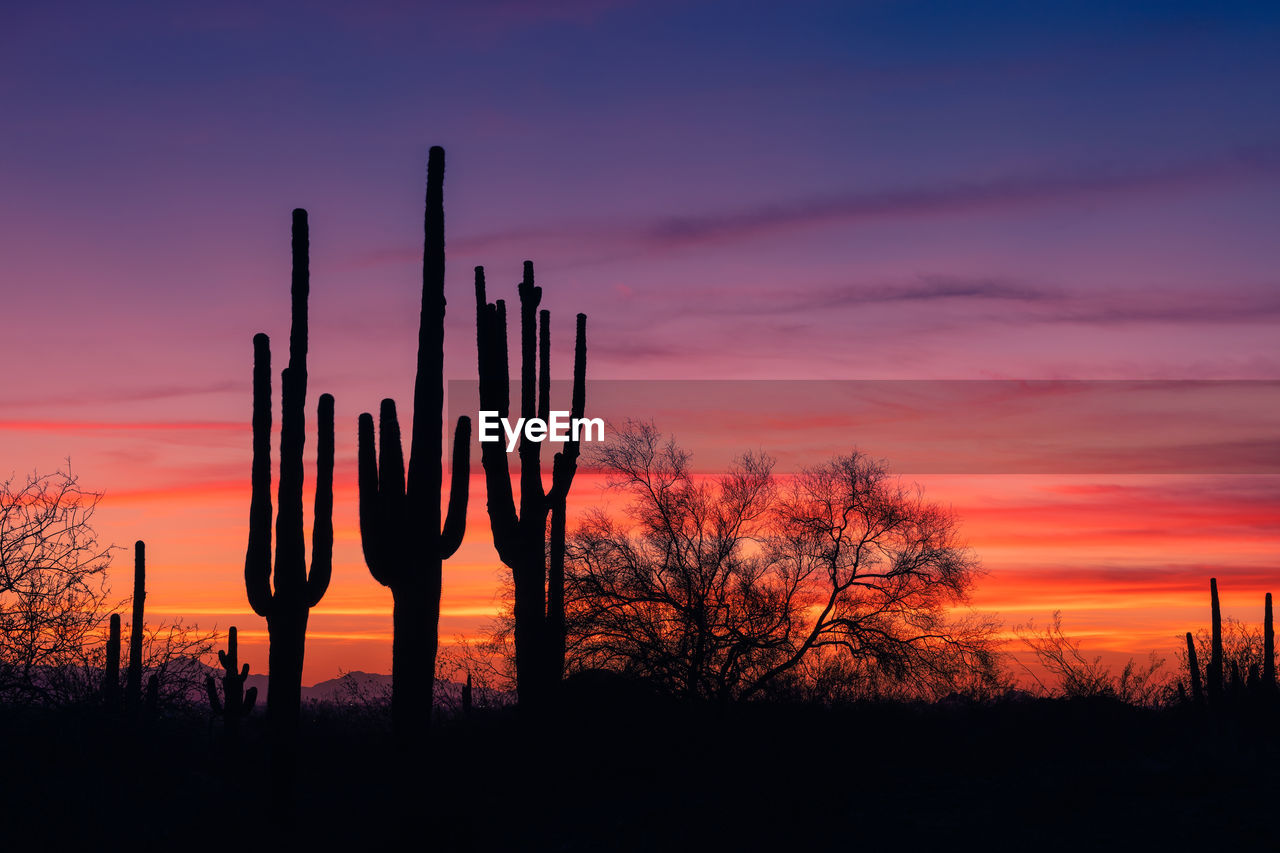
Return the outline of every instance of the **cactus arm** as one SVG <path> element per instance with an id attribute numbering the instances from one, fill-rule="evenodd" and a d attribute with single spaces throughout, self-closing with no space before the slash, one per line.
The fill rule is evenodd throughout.
<path id="1" fill-rule="evenodd" d="M 214 676 L 208 674 L 205 680 L 206 692 L 210 706 L 214 713 L 220 715 L 224 713 L 224 708 L 219 698 L 215 681 Z"/>
<path id="2" fill-rule="evenodd" d="M 268 335 L 260 334 L 254 336 L 253 405 L 252 425 L 253 431 L 252 489 L 250 513 L 250 528 L 245 567 L 245 582 L 249 602 L 256 615 L 267 617 L 271 611 L 272 597 L 270 584 L 272 536 L 271 465 L 271 361 Z"/>
<path id="3" fill-rule="evenodd" d="M 577 469 L 577 460 L 580 454 L 580 441 L 570 440 L 563 451 L 557 453 L 553 459 L 552 486 L 548 496 L 553 506 L 566 500 L 568 492 Z M 584 417 L 585 405 L 586 333 L 586 315 L 579 313 L 577 317 L 577 325 L 575 339 L 575 356 L 570 417 L 574 421 Z"/>
<path id="4" fill-rule="evenodd" d="M 255 686 L 250 688 L 245 692 L 243 704 L 243 715 L 248 717 L 255 705 L 258 694 L 258 688 Z"/>
<path id="5" fill-rule="evenodd" d="M 510 404 L 510 384 L 507 316 L 505 299 L 498 299 L 494 304 L 493 328 L 496 339 L 496 349 L 499 369 L 497 374 L 499 379 L 500 415 L 505 418 L 509 416 Z"/>
<path id="6" fill-rule="evenodd" d="M 317 454 L 317 476 L 312 537 L 312 557 L 311 570 L 306 582 L 308 608 L 315 607 L 326 592 L 331 579 L 333 542 L 333 479 L 335 448 L 334 425 L 334 397 L 329 394 L 321 394 L 318 403 L 318 418 L 319 430 Z"/>
<path id="7" fill-rule="evenodd" d="M 539 358 L 538 381 L 538 417 L 546 423 L 550 418 L 550 310 L 543 309 L 539 315 Z"/>
<path id="8" fill-rule="evenodd" d="M 469 417 L 463 416 L 458 419 L 455 431 L 452 457 L 450 494 L 447 513 L 440 539 L 440 559 L 447 559 L 453 555 L 460 546 L 464 536 L 469 492 L 471 423 Z"/>
<path id="9" fill-rule="evenodd" d="M 537 341 L 538 307 L 542 293 L 541 288 L 535 285 L 532 261 L 524 261 L 524 279 L 519 286 L 521 310 L 521 418 L 530 419 L 539 416 L 536 393 L 543 379 L 538 376 L 538 350 Z M 531 521 L 539 514 L 545 516 L 545 496 L 541 476 L 541 443 L 522 437 L 519 446 L 520 468 L 520 517 Z"/>
<path id="10" fill-rule="evenodd" d="M 378 491 L 379 479 L 373 417 L 368 412 L 360 415 L 358 423 L 358 447 L 359 519 L 363 555 L 373 577 L 382 585 L 388 585 L 389 576 L 382 547 L 385 536 Z"/>
<path id="11" fill-rule="evenodd" d="M 521 398 L 520 415 L 527 419 L 535 417 L 537 413 L 536 401 L 537 381 L 537 349 L 536 328 L 538 309 L 542 293 L 542 289 L 534 284 L 534 275 L 532 261 L 525 261 L 523 267 L 523 280 L 518 286 L 521 311 Z"/>
<path id="12" fill-rule="evenodd" d="M 499 417 L 506 417 L 509 410 L 509 369 L 506 344 L 507 337 L 505 305 L 502 299 L 493 304 L 486 302 L 483 267 L 475 269 L 477 306 L 477 347 L 481 409 L 499 412 Z M 503 442 L 486 442 L 481 444 L 481 457 L 486 481 L 487 507 L 495 548 L 504 564 L 511 566 L 517 558 L 519 519 L 516 512 L 507 456 Z"/>
<path id="13" fill-rule="evenodd" d="M 384 512 L 391 510 L 385 517 L 389 521 L 399 522 L 403 513 L 403 501 L 405 494 L 405 472 L 400 429 L 395 403 L 393 399 L 384 399 L 381 403 L 379 421 L 379 494 L 382 501 Z"/>

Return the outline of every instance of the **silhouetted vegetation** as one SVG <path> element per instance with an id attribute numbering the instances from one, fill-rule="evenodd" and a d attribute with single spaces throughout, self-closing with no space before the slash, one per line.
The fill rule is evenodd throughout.
<path id="1" fill-rule="evenodd" d="M 1270 705 L 1276 698 L 1274 631 L 1271 593 L 1265 595 L 1262 626 L 1251 625 L 1236 619 L 1222 616 L 1218 598 L 1217 578 L 1210 579 L 1210 629 L 1186 633 L 1186 650 L 1182 657 L 1182 667 L 1191 686 L 1189 699 L 1197 704 L 1202 700 L 1201 681 L 1208 685 L 1203 695 L 1210 708 L 1220 715 L 1243 704 Z M 1207 658 L 1210 663 L 1202 668 L 1201 662 Z"/>
<path id="2" fill-rule="evenodd" d="M 221 717 L 225 734 L 230 741 L 238 736 L 242 720 L 251 714 L 256 702 L 258 691 L 256 687 L 244 688 L 251 666 L 247 663 L 240 666 L 238 656 L 237 628 L 231 625 L 228 634 L 228 649 L 218 651 L 218 659 L 225 673 L 221 676 L 222 695 L 219 699 L 217 684 L 212 673 L 206 677 L 206 691 L 210 707 L 215 715 Z"/>
<path id="3" fill-rule="evenodd" d="M 309 612 L 323 597 L 331 578 L 333 537 L 334 398 L 322 393 L 318 403 L 319 439 L 313 521 L 311 571 L 307 571 L 303 517 L 303 458 L 307 372 L 309 268 L 309 235 L 306 211 L 293 211 L 292 240 L 293 264 L 291 292 L 292 310 L 288 366 L 281 373 L 282 400 L 281 453 L 274 567 L 272 562 L 271 439 L 271 374 L 269 337 L 260 333 L 254 337 L 252 494 L 245 576 L 248 600 L 255 613 L 266 619 L 270 638 L 268 708 L 276 746 L 277 798 L 287 798 L 300 705 L 306 630 Z"/>
<path id="4" fill-rule="evenodd" d="M 816 689 L 830 698 L 833 681 L 842 681 L 852 696 L 939 696 L 958 691 L 989 691 L 999 682 L 994 622 L 953 616 L 950 609 L 962 603 L 979 570 L 976 558 L 958 541 L 955 518 L 888 473 L 885 466 L 856 452 L 804 470 L 781 485 L 773 476 L 771 458 L 746 453 L 723 476 L 699 478 L 692 473 L 689 455 L 647 423 L 629 423 L 593 448 L 591 459 L 627 497 L 624 521 L 602 509 L 590 514 L 569 539 L 566 579 L 570 671 L 613 670 L 648 682 L 669 694 L 718 700 L 805 695 Z"/>
<path id="5" fill-rule="evenodd" d="M 764 453 L 744 453 L 720 476 L 695 475 L 690 455 L 648 423 L 626 423 L 587 458 L 628 501 L 621 514 L 595 510 L 571 527 L 566 503 L 583 451 L 573 439 L 554 457 L 545 489 L 539 441 L 520 440 L 519 507 L 503 443 L 482 444 L 491 537 L 500 560 L 511 569 L 510 613 L 487 639 L 438 648 L 443 563 L 461 546 L 469 496 L 470 418 L 456 422 L 448 512 L 442 523 L 445 281 L 442 148 L 430 149 L 424 218 L 423 286 L 408 468 L 394 400 L 382 399 L 376 437 L 371 413 L 358 418 L 360 532 L 366 565 L 393 596 L 393 677 L 352 671 L 302 697 L 307 619 L 330 585 L 333 545 L 334 397 L 320 395 L 311 570 L 307 569 L 303 515 L 310 239 L 306 211 L 293 211 L 290 358 L 282 374 L 278 507 L 272 507 L 270 342 L 254 336 L 251 498 L 244 578 L 248 601 L 270 632 L 268 712 L 264 719 L 232 626 L 216 672 L 205 665 L 213 639 L 183 625 L 146 625 L 146 545 L 136 542 L 129 649 L 105 584 L 112 548 L 98 544 L 90 521 L 100 495 L 81 490 L 69 470 L 0 486 L 0 727 L 7 747 L 0 782 L 3 840 L 15 849 L 29 826 L 47 848 L 101 844 L 103 831 L 147 803 L 146 844 L 187 844 L 238 814 L 271 826 L 253 840 L 273 847 L 413 844 L 443 850 L 713 849 L 988 844 L 998 803 L 1002 831 L 1018 838 L 1053 827 L 1047 847 L 1184 846 L 1270 839 L 1269 811 L 1280 773 L 1272 596 L 1267 593 L 1261 629 L 1222 616 L 1216 579 L 1211 579 L 1209 629 L 1185 633 L 1185 680 L 1166 676 L 1158 656 L 1114 670 L 1065 633 L 1061 616 L 1016 631 L 1038 662 L 1033 686 L 1018 686 L 1000 649 L 999 623 L 965 609 L 981 568 L 952 513 L 856 449 L 780 479 Z M 550 420 L 550 315 L 525 261 L 520 294 L 520 417 Z M 474 269 L 480 409 L 508 417 L 511 388 L 505 301 L 487 302 L 483 267 Z M 570 420 L 585 415 L 586 315 L 577 315 Z M 69 822 L 62 813 L 86 767 L 112 775 Z"/>
<path id="6" fill-rule="evenodd" d="M 577 467 L 578 443 L 572 440 L 553 459 L 551 490 L 544 489 L 541 470 L 541 443 L 524 437 L 520 441 L 519 508 L 517 512 L 506 450 L 500 442 L 482 443 L 482 461 L 486 477 L 487 505 L 494 545 L 501 561 L 511 569 L 513 581 L 513 635 L 517 692 L 522 706 L 541 706 L 549 700 L 560 680 L 564 664 L 564 568 L 565 502 Z M 521 309 L 520 418 L 550 420 L 550 311 L 538 311 L 543 290 L 534 283 L 533 262 L 526 261 L 518 290 Z M 510 410 L 510 386 L 505 301 L 487 302 L 484 268 L 475 268 L 478 367 L 481 411 L 496 411 L 506 419 Z M 585 406 L 586 316 L 579 313 L 577 320 L 571 417 L 581 417 Z M 548 571 L 547 516 L 552 517 L 550 575 Z"/>
<path id="7" fill-rule="evenodd" d="M 406 747 L 419 741 L 429 722 L 435 676 L 443 561 L 455 553 L 464 537 L 468 498 L 471 425 L 469 417 L 459 416 L 453 440 L 452 480 L 447 517 L 441 530 L 440 493 L 444 475 L 440 456 L 444 399 L 443 354 L 445 307 L 444 283 L 445 267 L 443 193 L 444 151 L 437 146 L 430 150 L 425 208 L 422 301 L 414 401 L 413 429 L 407 485 L 399 427 L 394 400 L 382 400 L 379 428 L 380 451 L 375 449 L 373 418 L 368 412 L 359 417 L 360 528 L 364 558 L 373 577 L 392 591 L 394 627 L 392 717 L 395 734 Z"/>
<path id="8" fill-rule="evenodd" d="M 1168 699 L 1170 678 L 1162 671 L 1165 661 L 1152 652 L 1144 665 L 1131 657 L 1118 673 L 1103 662 L 1101 656 L 1090 657 L 1082 650 L 1080 642 L 1063 632 L 1061 612 L 1054 612 L 1051 623 L 1043 628 L 1037 628 L 1034 623 L 1017 627 L 1016 633 L 1024 645 L 1033 652 L 1040 666 L 1056 684 L 1049 683 L 1032 669 L 1026 668 L 1044 695 L 1057 695 L 1072 699 L 1106 698 L 1141 707 L 1157 706 Z"/>

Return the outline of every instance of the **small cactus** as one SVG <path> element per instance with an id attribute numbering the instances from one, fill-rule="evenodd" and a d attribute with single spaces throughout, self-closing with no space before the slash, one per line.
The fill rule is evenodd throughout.
<path id="1" fill-rule="evenodd" d="M 227 651 L 219 650 L 218 656 L 225 673 L 222 677 L 223 699 L 219 700 L 215 677 L 211 675 L 206 676 L 206 689 L 211 708 L 215 714 L 220 715 L 224 722 L 224 730 L 231 736 L 238 731 L 241 719 L 248 716 L 255 705 L 258 691 L 256 687 L 251 687 L 245 692 L 244 685 L 249 673 L 249 664 L 238 665 L 237 630 L 233 625 L 229 630 Z"/>
<path id="2" fill-rule="evenodd" d="M 1187 647 L 1188 667 L 1191 686 L 1191 700 L 1197 704 L 1202 701 L 1203 693 L 1201 674 L 1192 632 L 1186 632 L 1185 636 Z"/>
<path id="3" fill-rule="evenodd" d="M 120 614 L 111 614 L 110 619 L 109 635 L 106 648 L 106 662 L 101 691 L 104 704 L 112 710 L 118 707 L 120 696 L 121 623 Z"/>

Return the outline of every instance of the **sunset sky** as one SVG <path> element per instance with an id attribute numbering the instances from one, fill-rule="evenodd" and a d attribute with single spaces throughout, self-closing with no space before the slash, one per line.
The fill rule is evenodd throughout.
<path id="1" fill-rule="evenodd" d="M 479 1 L 420 4 L 374 0 L 362 3 L 8 3 L 0 14 L 0 285 L 7 368 L 0 389 L 0 478 L 56 469 L 68 457 L 83 486 L 107 493 L 95 521 L 107 542 L 148 541 L 150 618 L 240 628 L 242 659 L 265 671 L 265 623 L 248 610 L 242 575 L 249 500 L 251 336 L 267 331 L 280 361 L 288 331 L 290 209 L 310 210 L 312 257 L 309 429 L 320 391 L 336 395 L 338 451 L 334 585 L 311 617 L 305 682 L 390 667 L 390 593 L 371 579 L 360 555 L 355 486 L 355 417 L 389 395 L 410 410 L 419 299 L 423 185 L 428 145 L 447 148 L 447 372 L 461 395 L 475 371 L 471 267 L 486 266 L 491 295 L 514 299 L 522 259 L 533 259 L 553 318 L 553 373 L 568 376 L 574 312 L 590 315 L 589 376 L 607 396 L 611 380 L 888 380 L 874 406 L 827 412 L 816 394 L 735 411 L 756 421 L 640 409 L 695 450 L 695 462 L 712 471 L 733 451 L 764 448 L 788 471 L 855 446 L 886 459 L 956 511 L 986 570 L 972 602 L 1013 625 L 1057 611 L 1087 649 L 1143 655 L 1208 622 L 1208 577 L 1218 576 L 1226 613 L 1256 622 L 1265 590 L 1280 592 L 1280 456 L 1277 452 L 1280 301 L 1280 6 L 1253 3 L 629 2 L 625 0 Z M 1083 406 L 1020 390 L 1012 403 L 974 394 L 920 422 L 919 384 L 906 380 L 1244 380 L 1173 402 L 1095 394 Z M 441 640 L 475 634 L 493 613 L 503 573 L 489 542 L 481 478 L 474 477 L 467 541 L 446 567 Z M 598 477 L 581 475 L 570 508 L 603 503 Z M 114 592 L 127 595 L 129 554 L 118 553 Z M 314 480 L 314 439 L 307 450 L 308 487 Z M 945 464 L 962 445 L 965 465 Z"/>

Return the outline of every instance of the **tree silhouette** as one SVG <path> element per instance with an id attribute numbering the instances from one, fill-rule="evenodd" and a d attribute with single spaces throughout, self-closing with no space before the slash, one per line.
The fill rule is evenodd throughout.
<path id="1" fill-rule="evenodd" d="M 430 721 L 435 674 L 443 562 L 457 551 L 464 536 L 469 483 L 470 418 L 459 416 L 453 440 L 452 480 L 447 517 L 441 530 L 440 493 L 443 477 L 441 453 L 444 382 L 443 357 L 445 307 L 444 284 L 445 265 L 443 195 L 444 150 L 434 146 L 429 153 L 424 228 L 422 300 L 414 400 L 413 428 L 407 486 L 399 425 L 393 399 L 382 400 L 379 429 L 380 452 L 375 449 L 373 419 L 369 413 L 360 414 L 358 432 L 361 541 L 365 560 L 373 577 L 392 591 L 394 611 L 392 718 L 394 735 L 404 745 L 416 743 Z"/>
<path id="2" fill-rule="evenodd" d="M 726 700 L 766 694 L 802 671 L 802 666 L 838 651 L 852 677 L 929 692 L 951 690 L 977 673 L 994 673 L 996 666 L 991 623 L 952 619 L 946 609 L 962 601 L 978 566 L 957 540 L 955 518 L 890 478 L 882 466 L 856 453 L 804 471 L 780 489 L 768 457 L 748 453 L 716 479 L 693 476 L 689 455 L 649 424 L 632 424 L 613 432 L 592 458 L 631 499 L 623 522 L 599 510 L 591 514 L 570 539 L 567 572 L 569 653 L 574 669 L 613 668 L 653 681 L 677 694 Z"/>
<path id="3" fill-rule="evenodd" d="M 99 689 L 100 678 L 82 680 L 89 650 L 98 646 L 107 594 L 106 579 L 112 548 L 99 542 L 92 521 L 101 494 L 82 489 L 68 466 L 65 470 L 0 483 L 0 615 L 0 699 L 10 702 L 59 703 Z"/>

